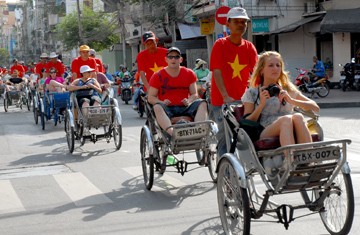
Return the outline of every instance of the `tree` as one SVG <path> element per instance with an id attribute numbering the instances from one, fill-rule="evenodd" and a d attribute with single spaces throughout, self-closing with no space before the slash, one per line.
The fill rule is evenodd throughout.
<path id="1" fill-rule="evenodd" d="M 9 64 L 9 58 L 10 56 L 8 50 L 4 49 L 5 48 L 0 48 L 0 65 L 4 66 L 5 65 Z"/>
<path id="2" fill-rule="evenodd" d="M 116 33 L 116 23 L 112 22 L 114 18 L 111 13 L 107 13 L 95 12 L 91 9 L 84 6 L 82 13 L 81 19 L 82 31 L 82 38 L 80 38 L 79 33 L 78 20 L 77 16 L 77 12 L 72 13 L 68 15 L 62 19 L 61 23 L 56 26 L 56 32 L 58 33 L 58 37 L 62 42 L 66 50 L 70 50 L 75 47 L 79 46 L 79 44 L 87 44 L 92 48 L 99 51 L 109 47 L 114 44 L 119 42 L 119 37 Z"/>

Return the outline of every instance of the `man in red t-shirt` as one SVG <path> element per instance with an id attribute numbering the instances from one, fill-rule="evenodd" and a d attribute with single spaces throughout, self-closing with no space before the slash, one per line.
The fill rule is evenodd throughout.
<path id="1" fill-rule="evenodd" d="M 41 61 L 37 63 L 35 67 L 35 71 L 36 75 L 38 75 L 37 79 L 45 78 L 47 77 L 46 74 L 47 76 L 46 70 L 46 66 L 48 58 L 48 55 L 46 53 L 42 53 L 40 56 Z"/>
<path id="2" fill-rule="evenodd" d="M 211 53 L 210 64 L 210 70 L 212 71 L 211 90 L 211 98 L 210 115 L 211 119 L 217 123 L 219 130 L 217 134 L 218 144 L 218 157 L 227 152 L 224 128 L 221 109 L 222 104 L 232 102 L 236 100 L 240 100 L 247 87 L 250 76 L 257 61 L 257 52 L 255 46 L 250 42 L 244 39 L 243 36 L 247 28 L 247 24 L 249 20 L 246 10 L 240 7 L 234 7 L 228 12 L 226 25 L 230 30 L 230 36 L 216 40 Z"/>
<path id="3" fill-rule="evenodd" d="M 150 81 L 150 88 L 148 92 L 148 102 L 154 105 L 153 107 L 157 121 L 162 129 L 166 130 L 169 135 L 172 136 L 172 128 L 167 128 L 172 125 L 170 118 L 182 116 L 190 116 L 196 121 L 204 121 L 207 117 L 207 105 L 205 101 L 206 100 L 198 99 L 198 96 L 196 83 L 197 79 L 195 73 L 190 69 L 180 66 L 180 64 L 183 60 L 180 50 L 174 46 L 168 49 L 166 58 L 167 66 L 156 73 L 154 73 Z"/>
<path id="4" fill-rule="evenodd" d="M 10 74 L 11 76 L 15 76 L 19 78 L 22 78 L 25 74 L 25 70 L 23 66 L 19 64 L 17 59 L 14 59 L 13 61 L 13 65 L 10 69 Z"/>
<path id="5" fill-rule="evenodd" d="M 94 59 L 89 56 L 90 48 L 89 46 L 85 45 L 81 45 L 79 49 L 80 56 L 76 58 L 72 61 L 71 67 L 72 71 L 72 81 L 76 80 L 77 78 L 81 78 L 80 67 L 84 65 L 88 65 L 91 69 L 95 69 L 94 70 L 91 75 L 92 78 L 96 78 L 97 66 L 95 59 Z"/>
<path id="6" fill-rule="evenodd" d="M 64 64 L 60 61 L 58 60 L 58 56 L 55 52 L 51 52 L 49 56 L 50 60 L 46 65 L 46 71 L 48 75 L 51 68 L 53 68 L 57 71 L 56 74 L 57 77 L 63 77 L 63 76 L 65 72 L 65 68 Z"/>
<path id="7" fill-rule="evenodd" d="M 159 40 L 152 31 L 147 31 L 142 36 L 142 41 L 145 46 L 145 50 L 141 51 L 138 55 L 136 60 L 138 64 L 138 70 L 140 74 L 140 77 L 144 85 L 145 89 L 149 89 L 149 81 L 153 74 L 168 65 L 165 60 L 167 49 L 158 47 L 157 44 Z"/>
<path id="8" fill-rule="evenodd" d="M 89 54 L 90 57 L 95 59 L 95 60 L 97 64 L 98 72 L 105 73 L 105 71 L 102 61 L 98 58 L 95 57 L 96 53 L 97 52 L 93 49 L 90 49 Z"/>

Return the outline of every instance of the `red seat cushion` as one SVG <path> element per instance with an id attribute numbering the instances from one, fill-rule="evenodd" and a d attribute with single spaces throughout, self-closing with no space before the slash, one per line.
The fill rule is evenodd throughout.
<path id="1" fill-rule="evenodd" d="M 192 122 L 194 121 L 192 117 L 188 116 L 177 116 L 179 117 L 175 117 L 171 118 L 171 124 L 173 125 L 175 124 L 182 119 L 188 122 Z"/>
<path id="2" fill-rule="evenodd" d="M 257 151 L 263 150 L 274 149 L 280 147 L 280 144 L 279 137 L 273 137 L 271 138 L 264 138 L 259 140 L 254 143 L 254 146 Z M 313 134 L 311 135 L 313 143 L 314 142 L 316 142 L 320 141 L 320 136 L 317 134 Z"/>
<path id="3" fill-rule="evenodd" d="M 238 106 L 234 107 L 233 112 L 234 110 L 233 114 L 238 122 L 239 122 L 242 117 L 243 117 L 244 113 L 244 106 L 240 105 L 242 106 Z"/>

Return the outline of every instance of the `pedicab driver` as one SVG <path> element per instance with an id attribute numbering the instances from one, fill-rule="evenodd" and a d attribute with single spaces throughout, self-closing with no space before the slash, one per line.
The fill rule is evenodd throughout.
<path id="1" fill-rule="evenodd" d="M 193 121 L 205 121 L 208 117 L 206 100 L 198 99 L 197 87 L 196 84 L 197 79 L 195 74 L 192 70 L 179 65 L 183 61 L 180 50 L 174 46 L 168 49 L 166 57 L 167 66 L 156 73 L 154 73 L 150 80 L 150 88 L 148 92 L 148 99 L 149 103 L 154 104 L 153 108 L 155 113 L 156 119 L 162 129 L 166 130 L 169 135 L 172 136 L 173 129 L 168 127 L 172 126 L 170 118 L 174 117 L 181 116 L 189 116 L 195 119 Z"/>
<path id="2" fill-rule="evenodd" d="M 76 58 L 72 61 L 71 67 L 72 71 L 72 81 L 76 80 L 77 78 L 81 78 L 81 74 L 80 70 L 81 66 L 86 65 L 87 65 L 94 70 L 91 75 L 91 77 L 96 78 L 97 66 L 96 60 L 95 59 L 90 57 L 90 47 L 87 45 L 81 45 L 79 49 L 80 56 Z"/>

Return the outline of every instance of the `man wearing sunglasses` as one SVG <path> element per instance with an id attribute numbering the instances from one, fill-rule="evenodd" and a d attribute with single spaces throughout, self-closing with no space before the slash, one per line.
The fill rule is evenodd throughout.
<path id="1" fill-rule="evenodd" d="M 148 92 L 148 102 L 154 105 L 153 107 L 157 121 L 162 129 L 166 130 L 170 137 L 173 131 L 171 127 L 171 118 L 183 116 L 188 116 L 194 119 L 194 121 L 203 121 L 207 119 L 207 106 L 206 101 L 198 98 L 197 88 L 196 83 L 197 79 L 195 73 L 190 69 L 180 66 L 183 60 L 180 50 L 174 46 L 168 49 L 166 57 L 167 66 L 152 76 L 150 80 L 150 88 Z"/>

